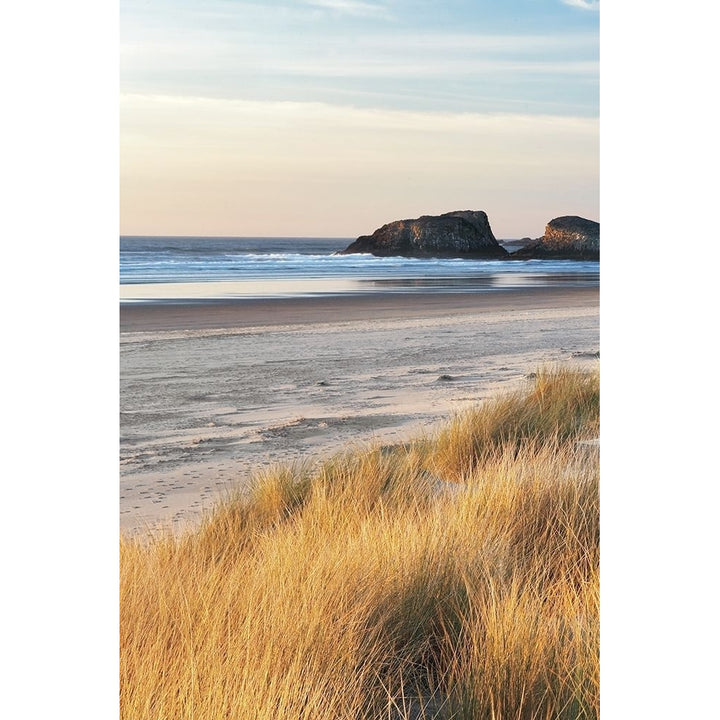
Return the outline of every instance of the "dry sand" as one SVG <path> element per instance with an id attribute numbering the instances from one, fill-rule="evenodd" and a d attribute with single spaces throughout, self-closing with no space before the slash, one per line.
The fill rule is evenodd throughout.
<path id="1" fill-rule="evenodd" d="M 161 525 L 181 529 L 192 525 L 230 486 L 247 484 L 252 470 L 309 457 L 322 458 L 355 444 L 395 443 L 436 427 L 455 412 L 497 393 L 527 383 L 526 376 L 545 365 L 597 366 L 599 347 L 598 288 L 539 289 L 471 294 L 375 295 L 356 297 L 226 301 L 207 304 L 121 305 L 120 315 L 120 528 L 128 534 Z"/>

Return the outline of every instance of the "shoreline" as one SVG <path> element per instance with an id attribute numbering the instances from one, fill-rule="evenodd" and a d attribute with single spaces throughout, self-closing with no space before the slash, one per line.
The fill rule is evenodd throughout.
<path id="1" fill-rule="evenodd" d="M 231 488 L 246 487 L 251 476 L 272 465 L 319 460 L 357 445 L 398 443 L 435 429 L 455 413 L 502 392 L 522 387 L 531 373 L 551 364 L 597 369 L 599 346 L 599 287 L 567 287 L 468 293 L 392 293 L 345 297 L 326 297 L 121 305 L 120 318 L 120 532 L 135 534 L 160 526 L 177 531 L 194 526 L 206 510 Z"/>
<path id="2" fill-rule="evenodd" d="M 120 333 L 178 330 L 227 329 L 359 320 L 366 319 L 389 319 L 397 317 L 412 319 L 458 313 L 464 315 L 487 312 L 550 308 L 562 303 L 599 303 L 599 287 L 543 287 L 495 290 L 488 292 L 374 293 L 336 296 L 332 295 L 309 297 L 139 301 L 119 304 Z"/>

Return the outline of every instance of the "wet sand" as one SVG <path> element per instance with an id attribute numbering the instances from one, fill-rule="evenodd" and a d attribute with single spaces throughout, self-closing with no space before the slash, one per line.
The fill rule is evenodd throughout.
<path id="1" fill-rule="evenodd" d="M 137 532 L 160 524 L 178 529 L 192 525 L 229 487 L 246 486 L 252 472 L 272 464 L 326 456 L 350 446 L 372 442 L 392 443 L 432 430 L 454 413 L 500 391 L 527 383 L 526 376 L 544 365 L 597 366 L 599 346 L 599 289 L 564 287 L 468 293 L 378 294 L 355 296 L 122 305 L 120 309 L 120 525 L 123 532 Z"/>
<path id="2" fill-rule="evenodd" d="M 578 302 L 598 303 L 598 287 L 542 287 L 474 293 L 378 293 L 374 294 L 312 297 L 222 300 L 207 300 L 202 302 L 170 301 L 124 304 L 120 308 L 120 332 L 244 328 L 249 327 L 372 319 L 436 317 L 449 314 L 485 312 L 499 310 L 555 308 L 559 305 Z"/>

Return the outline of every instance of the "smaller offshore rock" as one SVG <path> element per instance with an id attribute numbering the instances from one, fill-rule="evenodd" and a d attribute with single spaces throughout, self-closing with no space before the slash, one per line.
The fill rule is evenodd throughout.
<path id="1" fill-rule="evenodd" d="M 562 259 L 599 260 L 599 243 L 600 223 L 577 216 L 563 216 L 551 220 L 546 226 L 544 236 L 529 243 L 522 248 L 511 254 L 512 259 Z"/>

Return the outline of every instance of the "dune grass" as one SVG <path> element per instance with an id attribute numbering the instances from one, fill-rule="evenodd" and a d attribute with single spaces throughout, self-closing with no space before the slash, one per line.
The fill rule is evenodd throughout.
<path id="1" fill-rule="evenodd" d="M 582 442 L 598 436 L 598 376 L 555 370 L 540 373 L 528 391 L 505 396 L 457 418 L 435 435 L 397 448 L 369 448 L 333 458 L 319 466 L 280 467 L 258 476 L 251 496 L 228 498 L 196 530 L 182 536 L 160 535 L 138 539 L 120 538 L 121 717 L 125 720 L 318 719 L 442 718 L 507 720 L 598 718 L 599 708 L 599 537 L 597 448 Z"/>

